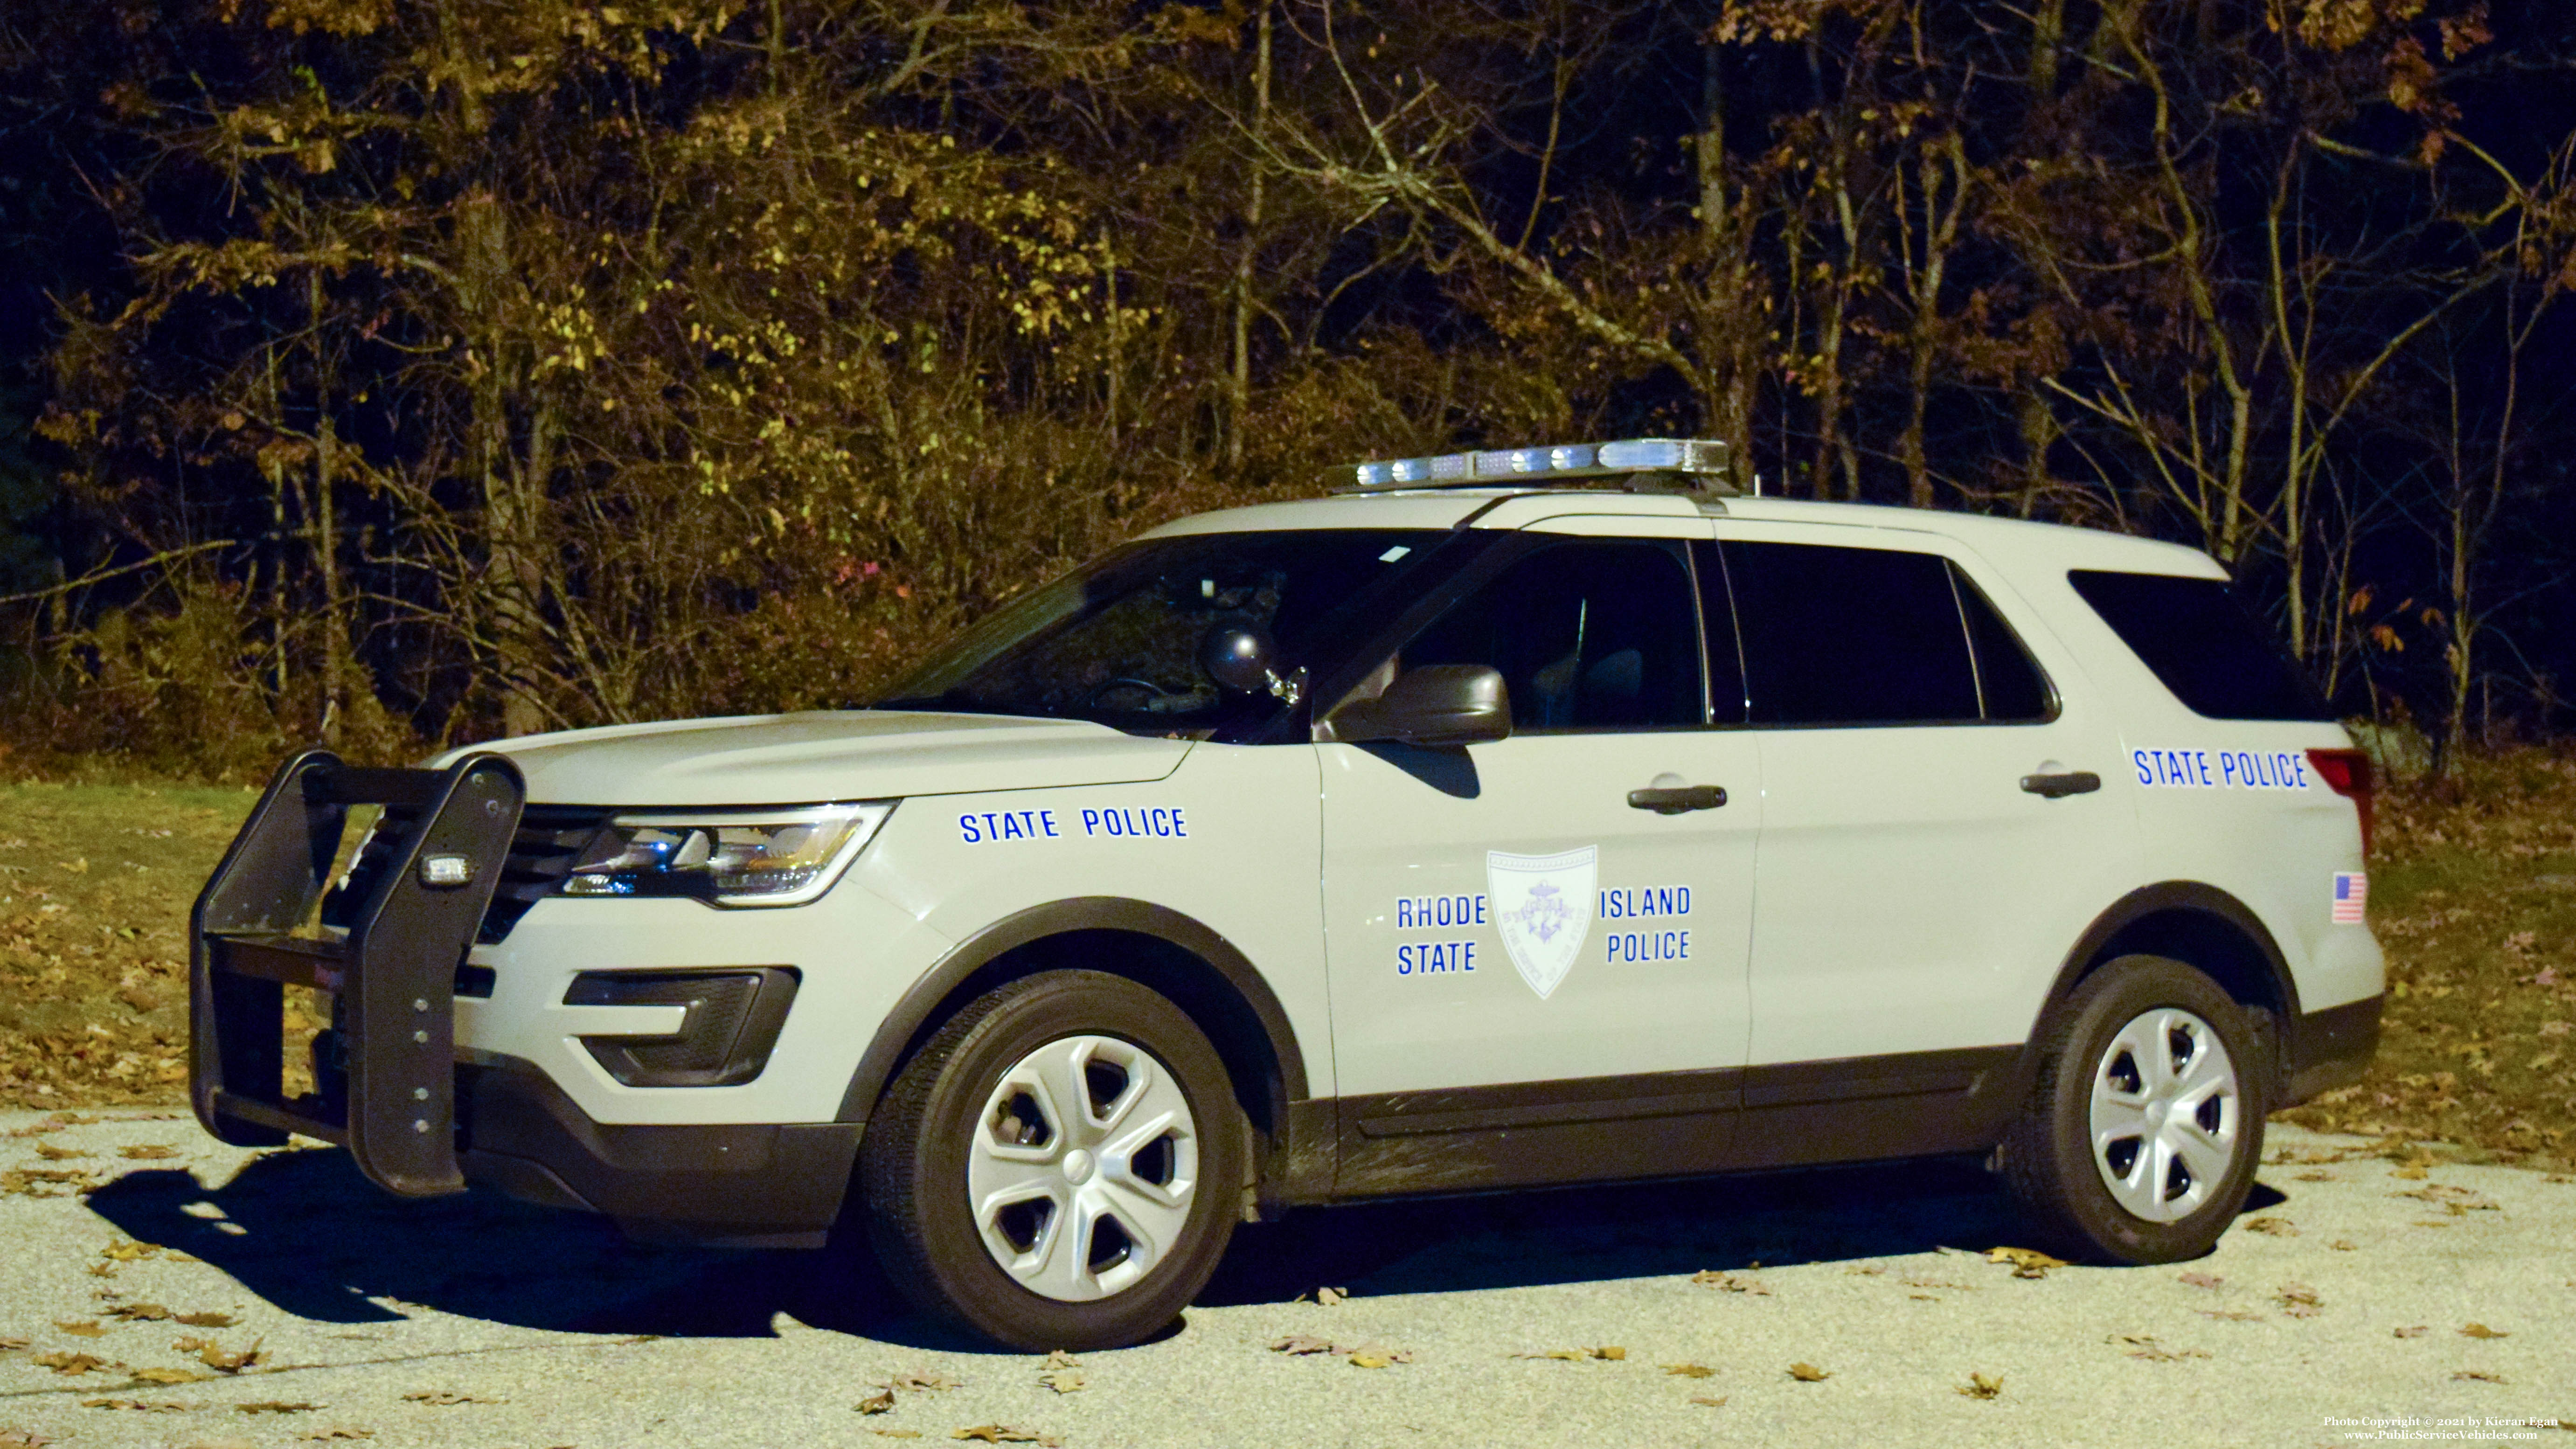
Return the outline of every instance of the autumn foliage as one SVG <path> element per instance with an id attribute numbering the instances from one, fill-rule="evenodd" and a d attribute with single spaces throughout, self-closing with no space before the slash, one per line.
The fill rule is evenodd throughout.
<path id="1" fill-rule="evenodd" d="M 2436 0 L 1716 0 L 1695 6 L 1556 0 L 1362 7 L 1308 0 L 1173 4 L 388 0 L 9 2 L 10 206 L 48 301 L 19 404 L 36 435 L 0 458 L 1 725 L 23 753 L 115 751 L 173 767 L 240 775 L 311 736 L 377 757 L 506 731 L 847 702 L 966 616 L 1173 513 L 1322 489 L 1329 463 L 1472 443 L 1679 432 L 1737 439 L 1771 491 L 2063 520 L 2179 538 L 2230 563 L 2354 710 L 2409 711 L 2449 744 L 2502 713 L 2547 722 L 2558 708 L 2548 582 L 2566 558 L 2561 299 L 2576 277 L 2565 22 L 2551 7 Z"/>

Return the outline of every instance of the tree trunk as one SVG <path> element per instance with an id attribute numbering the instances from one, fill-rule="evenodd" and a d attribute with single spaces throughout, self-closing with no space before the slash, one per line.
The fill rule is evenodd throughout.
<path id="1" fill-rule="evenodd" d="M 1243 438 L 1250 405 L 1250 365 L 1249 343 L 1254 305 L 1254 279 L 1265 208 L 1265 170 L 1257 160 L 1252 165 L 1244 217 L 1244 230 L 1235 273 L 1232 324 L 1232 366 L 1229 381 L 1226 460 L 1229 470 L 1239 470 L 1243 459 Z M 1272 60 L 1273 6 L 1265 0 L 1258 16 L 1254 78 L 1255 100 L 1253 123 L 1256 138 L 1266 134 L 1269 115 Z M 1114 336 L 1117 325 L 1113 292 L 1111 325 Z"/>

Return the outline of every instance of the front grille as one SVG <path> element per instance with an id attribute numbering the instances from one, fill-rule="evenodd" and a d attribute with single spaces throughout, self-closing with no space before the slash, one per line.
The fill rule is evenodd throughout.
<path id="1" fill-rule="evenodd" d="M 502 940 L 531 906 L 556 890 L 609 819 L 610 811 L 589 807 L 532 804 L 525 807 L 501 879 L 485 915 L 477 941 L 487 945 Z"/>
<path id="2" fill-rule="evenodd" d="M 501 941 L 535 902 L 554 892 L 611 815 L 610 811 L 590 806 L 526 805 L 476 940 L 483 945 Z M 347 930 L 394 856 L 394 842 L 414 827 L 417 813 L 389 805 L 366 839 L 346 875 L 326 897 L 322 913 L 323 924 Z"/>

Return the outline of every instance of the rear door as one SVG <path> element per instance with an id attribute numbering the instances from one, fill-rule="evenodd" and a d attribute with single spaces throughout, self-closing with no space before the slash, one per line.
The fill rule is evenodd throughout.
<path id="1" fill-rule="evenodd" d="M 2135 877 L 2131 803 L 2117 783 L 2116 737 L 2088 703 L 2073 662 L 1978 558 L 1931 533 L 1720 521 L 1716 548 L 1735 606 L 1766 793 L 1749 972 L 1752 1018 L 1746 1106 L 1791 1109 L 1822 1103 L 1916 1098 L 1925 1141 L 1837 1144 L 1791 1132 L 1747 1130 L 1754 1161 L 1941 1149 L 1938 1117 L 2025 1038 L 2050 980 L 2083 927 Z M 1864 1139 L 1888 1125 L 1859 1110 L 1840 1117 Z M 1833 1116 L 1788 1112 L 1779 1122 L 1820 1126 Z"/>

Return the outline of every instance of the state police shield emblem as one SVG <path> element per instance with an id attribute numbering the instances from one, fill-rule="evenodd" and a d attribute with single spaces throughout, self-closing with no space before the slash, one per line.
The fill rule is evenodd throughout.
<path id="1" fill-rule="evenodd" d="M 1488 890 L 1504 947 L 1523 978 L 1543 1001 L 1560 985 L 1584 947 L 1592 920 L 1597 874 L 1597 846 L 1550 855 L 1528 856 L 1488 851 Z"/>

